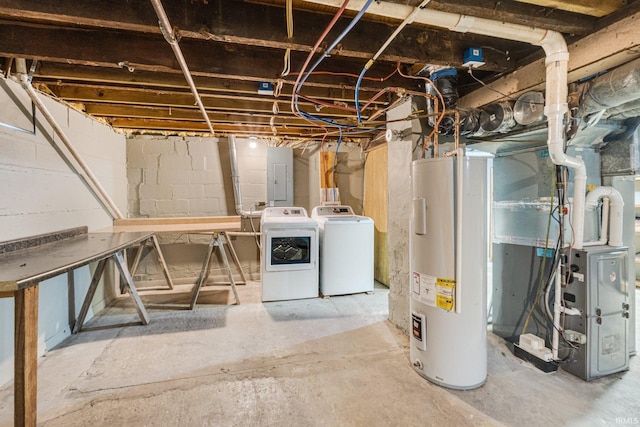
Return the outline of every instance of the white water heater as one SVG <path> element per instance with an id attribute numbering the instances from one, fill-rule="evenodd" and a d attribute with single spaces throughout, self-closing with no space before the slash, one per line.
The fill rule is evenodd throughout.
<path id="1" fill-rule="evenodd" d="M 488 164 L 490 160 L 485 157 L 463 157 L 448 157 L 416 160 L 412 164 L 412 184 L 413 206 L 410 235 L 410 320 L 411 324 L 410 353 L 411 362 L 418 373 L 436 384 L 455 389 L 471 389 L 481 386 L 487 379 L 487 315 L 486 310 L 488 214 Z"/>

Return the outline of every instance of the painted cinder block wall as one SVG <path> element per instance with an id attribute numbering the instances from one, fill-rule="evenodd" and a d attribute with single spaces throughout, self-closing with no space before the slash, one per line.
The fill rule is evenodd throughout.
<path id="1" fill-rule="evenodd" d="M 0 126 L 0 241 L 9 240 L 86 225 L 90 231 L 112 226 L 111 218 L 49 143 L 52 138 L 59 139 L 40 114 L 36 112 L 37 122 L 35 134 Z M 126 153 L 124 136 L 116 133 L 112 129 L 41 94 L 43 101 L 117 206 L 126 215 L 127 207 Z M 69 336 L 69 305 L 68 276 L 64 274 L 41 283 L 39 294 L 39 353 L 43 354 Z M 14 322 L 14 298 L 0 299 L 0 385 L 5 383 L 13 377 Z M 0 92 L 4 101 L 0 114 L 0 123 L 20 113 L 20 105 L 31 111 L 30 101 L 22 88 L 15 82 L 4 80 Z M 74 272 L 76 315 L 79 310 L 91 277 L 92 267 L 83 267 Z M 96 294 L 89 317 L 103 308 L 111 294 L 111 287 L 100 286 Z"/>
<path id="2" fill-rule="evenodd" d="M 172 137 L 158 136 L 132 136 L 127 141 L 127 160 L 129 187 L 128 200 L 131 217 L 168 217 L 236 215 L 227 138 Z M 243 211 L 259 210 L 256 205 L 267 200 L 266 161 L 267 141 L 236 137 L 236 143 Z M 171 234 L 163 234 L 160 238 L 164 254 L 174 281 L 179 284 L 194 282 L 200 271 L 208 241 L 206 236 Z M 294 149 L 294 204 L 305 208 L 309 211 L 320 203 L 319 178 L 319 147 L 314 145 L 306 148 Z M 358 214 L 362 211 L 364 157 L 359 149 L 345 145 L 340 147 L 337 180 L 345 203 L 351 205 Z M 260 280 L 259 252 L 255 240 L 250 237 L 233 237 L 233 243 L 249 280 Z M 154 257 L 148 257 L 140 266 L 136 278 L 156 286 L 164 280 Z M 211 281 L 226 280 L 217 258 L 211 268 Z M 251 231 L 250 223 L 243 220 L 243 230 Z M 259 216 L 253 220 L 255 229 L 259 229 Z M 326 149 L 335 150 L 335 145 L 327 145 Z"/>

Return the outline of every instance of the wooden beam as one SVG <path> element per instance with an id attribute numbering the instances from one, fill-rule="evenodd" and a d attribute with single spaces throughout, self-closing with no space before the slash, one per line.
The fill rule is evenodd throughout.
<path id="1" fill-rule="evenodd" d="M 39 63 L 33 78 L 33 84 L 44 83 L 51 86 L 68 82 L 93 83 L 99 83 L 105 85 L 120 85 L 132 87 L 189 90 L 183 75 L 175 73 L 152 72 L 140 70 L 130 72 L 119 69 L 56 63 Z M 204 93 L 209 92 L 222 92 L 226 93 L 256 95 L 259 81 L 270 81 L 268 77 L 252 80 L 240 80 L 232 76 L 221 77 L 195 76 L 194 81 L 199 90 Z M 316 84 L 311 82 L 304 87 L 304 94 L 318 99 L 350 102 L 354 100 L 355 85 L 333 84 Z M 284 82 L 281 93 L 281 97 L 290 97 L 294 80 L 288 77 Z M 362 94 L 379 92 L 380 87 L 371 87 L 368 81 L 364 81 L 360 89 Z M 407 80 L 408 84 L 414 83 Z"/>
<path id="2" fill-rule="evenodd" d="M 48 88 L 58 97 L 73 102 L 84 102 L 143 105 L 150 106 L 195 108 L 193 101 L 193 97 L 188 93 L 172 91 L 147 90 L 135 88 L 116 88 L 94 87 L 83 85 L 73 86 L 61 85 Z M 280 110 L 280 115 L 292 115 L 290 108 L 290 99 L 275 99 L 271 97 L 264 98 L 235 96 L 220 94 L 200 94 L 206 109 L 211 111 L 260 113 L 273 114 L 273 104 L 277 100 Z M 345 110 L 335 107 L 322 107 L 322 116 L 339 117 L 345 115 Z M 314 109 L 314 105 L 303 100 L 299 104 L 302 110 L 309 110 Z"/>
<path id="3" fill-rule="evenodd" d="M 132 106 L 112 104 L 84 104 L 85 112 L 93 116 L 102 117 L 107 119 L 114 118 L 161 119 L 179 121 L 202 121 L 202 116 L 198 111 L 193 109 L 152 107 L 144 106 Z M 236 123 L 240 124 L 269 125 L 273 114 L 208 112 L 208 116 L 212 123 Z M 287 115 L 280 116 L 275 114 L 275 124 L 284 124 L 285 121 L 287 126 L 296 126 L 305 127 L 309 125 L 308 121 Z"/>
<path id="4" fill-rule="evenodd" d="M 315 128 L 311 125 L 304 127 L 275 126 L 275 131 L 269 126 L 246 125 L 240 124 L 218 124 L 214 126 L 216 131 L 225 134 L 247 134 L 267 136 L 284 136 L 288 135 L 303 136 L 322 136 L 324 132 L 319 128 Z M 112 127 L 124 129 L 136 129 L 176 131 L 185 132 L 206 132 L 207 126 L 204 122 L 200 123 L 179 121 L 161 120 L 116 118 L 111 123 Z"/>
<path id="5" fill-rule="evenodd" d="M 294 25 L 298 29 L 291 40 L 286 39 L 286 24 L 284 10 L 280 7 L 225 0 L 214 0 L 207 2 L 182 1 L 165 3 L 165 8 L 170 19 L 183 41 L 204 40 L 240 45 L 277 49 L 283 51 L 288 48 L 305 54 L 310 51 L 330 19 L 331 15 L 300 10 L 294 11 Z M 0 0 L 0 18 L 36 22 L 48 25 L 82 27 L 111 31 L 115 30 L 161 36 L 152 6 L 147 2 L 84 2 L 80 4 L 73 0 L 61 0 L 54 3 L 44 0 L 33 0 L 26 3 L 15 0 Z M 457 34 L 447 35 L 443 41 L 444 32 L 423 26 L 406 27 L 396 41 L 389 46 L 379 58 L 380 62 L 412 64 L 421 61 L 444 65 L 461 63 L 461 53 L 468 47 L 490 44 L 490 38 L 484 36 Z M 330 55 L 334 56 L 362 60 L 360 67 L 377 51 L 379 43 L 392 33 L 396 23 L 362 22 L 356 31 L 351 32 Z M 503 57 L 487 53 L 485 68 L 494 71 L 503 71 L 510 67 Z M 335 39 L 350 18 L 342 18 L 329 35 L 328 40 Z"/>
<path id="6" fill-rule="evenodd" d="M 476 0 L 472 1 L 464 0 L 433 0 L 426 6 L 431 9 L 519 24 L 534 26 L 572 34 L 588 34 L 591 30 L 593 19 L 563 11 L 523 4 L 511 1 L 507 2 L 492 0 Z M 319 12 L 334 12 L 336 8 L 325 7 L 299 0 L 294 0 L 294 8 L 303 9 Z M 373 17 L 365 14 L 364 20 L 372 20 L 391 23 L 396 25 L 397 21 L 377 16 Z M 283 5 L 284 0 L 251 0 L 262 4 Z M 386 0 L 390 2 L 416 6 L 421 2 L 417 0 L 410 1 L 403 0 Z"/>
<path id="7" fill-rule="evenodd" d="M 568 81 L 572 82 L 618 66 L 640 57 L 640 39 L 637 35 L 638 21 L 640 17 L 640 11 L 606 28 L 569 45 L 569 72 Z M 540 59 L 521 68 L 461 98 L 457 104 L 462 108 L 470 108 L 479 107 L 503 98 L 502 94 L 517 98 L 522 93 L 533 90 L 544 90 L 545 80 L 545 70 L 544 59 Z"/>
<path id="8" fill-rule="evenodd" d="M 598 17 L 603 17 L 621 8 L 627 4 L 627 1 L 623 0 L 573 0 L 569 2 L 558 0 L 515 0 L 519 2 L 566 11 L 575 13 Z"/>
<path id="9" fill-rule="evenodd" d="M 38 296 L 39 284 L 15 292 L 15 349 L 14 372 L 14 418 L 15 426 L 20 427 L 24 426 L 35 427 L 37 422 L 37 361 L 38 339 Z"/>

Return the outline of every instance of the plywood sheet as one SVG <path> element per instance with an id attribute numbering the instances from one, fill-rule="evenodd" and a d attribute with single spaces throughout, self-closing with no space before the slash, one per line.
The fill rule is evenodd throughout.
<path id="1" fill-rule="evenodd" d="M 388 158 L 387 145 L 385 144 L 368 153 L 365 165 L 364 182 L 364 210 L 363 214 L 373 219 L 375 224 L 374 239 L 374 278 L 378 281 L 388 286 L 389 284 L 389 267 L 387 245 L 388 215 L 388 174 L 387 170 Z"/>

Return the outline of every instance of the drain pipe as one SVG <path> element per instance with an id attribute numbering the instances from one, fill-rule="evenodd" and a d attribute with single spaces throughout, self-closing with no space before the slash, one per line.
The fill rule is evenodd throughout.
<path id="1" fill-rule="evenodd" d="M 123 219 L 124 217 L 117 206 L 75 149 L 67 136 L 44 104 L 31 84 L 31 80 L 26 70 L 26 63 L 24 58 L 16 59 L 17 74 L 20 76 L 20 81 L 23 87 L 31 99 L 43 116 L 59 137 L 66 151 L 55 140 L 55 138 L 50 138 L 52 143 L 74 171 L 88 187 L 91 192 L 101 204 L 110 216 L 114 219 Z M 68 152 L 75 162 L 71 162 L 65 153 Z"/>
<path id="2" fill-rule="evenodd" d="M 228 135 L 230 161 L 233 187 L 235 204 L 236 213 L 243 217 L 247 217 L 251 216 L 252 212 L 243 209 L 242 198 L 240 186 L 240 178 L 238 170 L 237 149 L 236 144 L 236 140 L 235 135 Z"/>
<path id="3" fill-rule="evenodd" d="M 158 17 L 160 30 L 165 39 L 170 45 L 186 79 L 188 84 L 205 121 L 212 135 L 215 135 L 214 129 L 203 104 L 179 45 L 178 41 L 176 38 L 169 20 L 163 7 L 161 0 L 150 0 Z"/>
<path id="4" fill-rule="evenodd" d="M 565 135 L 565 121 L 568 110 L 567 100 L 568 96 L 568 66 L 569 54 L 565 40 L 559 32 L 532 27 L 428 9 L 419 9 L 413 16 L 415 22 L 463 33 L 467 32 L 523 42 L 542 47 L 546 55 L 546 87 L 545 114 L 548 119 L 548 146 L 550 158 L 554 164 L 568 167 L 574 170 L 574 190 L 572 220 L 574 231 L 573 248 L 582 249 L 584 233 L 584 215 L 586 184 L 586 169 L 582 158 L 567 156 L 564 151 Z M 386 2 L 375 2 L 367 9 L 367 13 L 402 20 L 416 9 L 411 6 Z M 341 4 L 343 0 L 305 0 L 305 2 L 337 7 Z M 352 0 L 346 7 L 351 10 L 361 10 L 364 0 Z"/>

